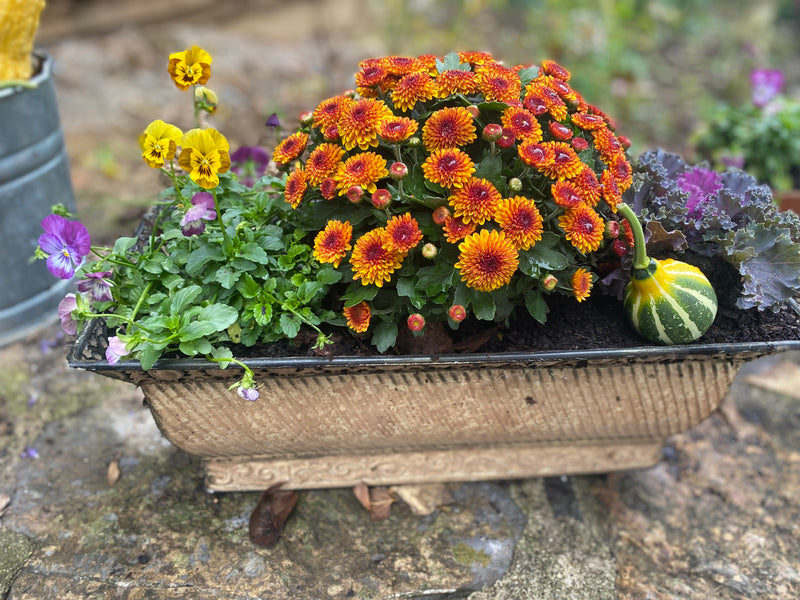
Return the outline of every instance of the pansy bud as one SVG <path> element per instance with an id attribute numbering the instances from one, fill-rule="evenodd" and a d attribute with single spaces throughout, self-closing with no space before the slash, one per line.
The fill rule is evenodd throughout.
<path id="1" fill-rule="evenodd" d="M 430 243 L 426 243 L 422 248 L 421 252 L 422 252 L 423 257 L 427 259 L 431 259 L 435 258 L 438 254 L 438 248 L 434 244 Z"/>
<path id="2" fill-rule="evenodd" d="M 510 191 L 517 193 L 521 192 L 523 187 L 522 181 L 518 178 L 514 177 L 509 180 L 508 184 Z"/>
<path id="3" fill-rule="evenodd" d="M 432 216 L 434 223 L 440 226 L 444 225 L 447 218 L 451 216 L 451 212 L 449 208 L 443 205 L 436 208 L 433 212 Z"/>
<path id="4" fill-rule="evenodd" d="M 196 105 L 202 110 L 211 114 L 216 112 L 218 101 L 217 95 L 210 89 L 201 86 L 194 89 L 194 97 Z"/>
<path id="5" fill-rule="evenodd" d="M 360 202 L 364 194 L 364 189 L 357 185 L 353 185 L 348 189 L 346 193 L 347 197 L 351 203 L 356 204 Z"/>
<path id="6" fill-rule="evenodd" d="M 398 161 L 393 163 L 390 167 L 389 174 L 392 179 L 398 181 L 402 180 L 406 178 L 408 174 L 408 168 L 406 164 Z"/>
<path id="7" fill-rule="evenodd" d="M 496 142 L 502 137 L 503 133 L 503 129 L 501 125 L 493 123 L 490 123 L 485 126 L 482 133 L 482 136 L 485 141 L 492 142 Z"/>
<path id="8" fill-rule="evenodd" d="M 422 330 L 425 326 L 425 320 L 423 316 L 418 313 L 414 313 L 409 316 L 407 320 L 407 325 L 410 330 L 417 332 Z"/>
<path id="9" fill-rule="evenodd" d="M 392 197 L 390 192 L 386 189 L 378 189 L 371 195 L 371 201 L 373 205 L 377 209 L 382 210 L 387 208 L 391 205 L 392 201 Z"/>
<path id="10" fill-rule="evenodd" d="M 463 321 L 466 317 L 466 311 L 463 305 L 456 304 L 451 306 L 448 311 L 448 315 L 453 321 L 458 322 Z"/>
<path id="11" fill-rule="evenodd" d="M 556 286 L 559 280 L 553 275 L 548 273 L 542 280 L 542 284 L 545 290 L 552 291 Z"/>

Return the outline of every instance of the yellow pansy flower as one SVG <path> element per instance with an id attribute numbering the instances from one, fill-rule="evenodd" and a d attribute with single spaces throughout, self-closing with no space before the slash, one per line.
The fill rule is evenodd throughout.
<path id="1" fill-rule="evenodd" d="M 181 142 L 182 150 L 179 157 L 179 163 L 182 169 L 188 172 L 192 180 L 205 189 L 215 188 L 219 183 L 218 173 L 224 173 L 230 168 L 229 145 L 225 137 L 214 128 L 201 129 L 191 129 L 183 135 Z"/>
<path id="2" fill-rule="evenodd" d="M 174 156 L 183 134 L 181 130 L 177 127 L 160 120 L 155 120 L 149 124 L 139 138 L 139 142 L 143 151 L 142 156 L 146 163 L 152 168 L 159 168 L 163 166 L 167 160 L 171 160 Z"/>
<path id="3" fill-rule="evenodd" d="M 185 51 L 170 54 L 168 67 L 168 71 L 177 87 L 184 90 L 194 85 L 204 85 L 208 80 L 210 76 L 210 65 L 213 57 L 204 50 L 194 45 Z"/>

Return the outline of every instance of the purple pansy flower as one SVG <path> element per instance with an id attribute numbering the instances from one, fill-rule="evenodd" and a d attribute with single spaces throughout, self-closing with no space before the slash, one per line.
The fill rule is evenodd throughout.
<path id="1" fill-rule="evenodd" d="M 126 346 L 126 342 L 122 340 L 117 336 L 112 336 L 108 338 L 108 346 L 105 353 L 108 363 L 112 365 L 116 365 L 120 359 L 130 353 Z"/>
<path id="2" fill-rule="evenodd" d="M 86 273 L 85 278 L 79 281 L 77 285 L 77 290 L 83 293 L 89 292 L 97 302 L 109 301 L 113 299 L 110 288 L 114 284 L 107 278 L 111 276 L 111 271 L 100 271 L 102 272 Z"/>
<path id="3" fill-rule="evenodd" d="M 64 332 L 69 335 L 77 335 L 77 322 L 73 319 L 72 314 L 77 308 L 77 299 L 75 293 L 69 293 L 60 301 L 57 309 L 57 313 L 61 321 L 61 325 Z"/>
<path id="4" fill-rule="evenodd" d="M 243 386 L 239 386 L 237 390 L 238 395 L 242 398 L 249 401 L 256 401 L 260 395 L 257 389 Z"/>
<path id="5" fill-rule="evenodd" d="M 260 178 L 265 172 L 270 159 L 270 155 L 264 148 L 257 146 L 244 146 L 239 148 L 230 155 L 231 163 L 230 170 L 238 176 L 242 184 L 248 187 L 252 187 L 256 179 Z"/>
<path id="6" fill-rule="evenodd" d="M 216 213 L 213 194 L 207 192 L 197 192 L 192 198 L 191 202 L 192 206 L 187 211 L 180 223 L 184 235 L 189 236 L 201 234 L 205 229 L 205 225 L 204 220 L 213 220 L 217 217 Z"/>
<path id="7" fill-rule="evenodd" d="M 22 453 L 20 454 L 21 458 L 26 458 L 39 459 L 39 453 L 34 447 L 26 446 Z"/>
<path id="8" fill-rule="evenodd" d="M 781 92 L 783 85 L 783 75 L 782 71 L 773 69 L 757 69 L 751 72 L 752 97 L 752 101 L 755 106 L 759 108 L 763 108 L 777 95 Z"/>
<path id="9" fill-rule="evenodd" d="M 722 179 L 720 173 L 701 167 L 696 167 L 681 174 L 678 179 L 678 186 L 680 190 L 689 194 L 686 206 L 689 215 L 693 218 L 698 218 L 702 217 L 704 205 L 714 199 L 719 191 L 722 187 Z"/>
<path id="10" fill-rule="evenodd" d="M 41 221 L 41 225 L 45 232 L 38 239 L 39 246 L 48 256 L 46 262 L 48 268 L 53 275 L 62 279 L 71 279 L 74 275 L 76 268 L 82 264 L 85 256 L 89 254 L 91 247 L 90 237 L 86 228 L 81 222 L 71 221 L 59 215 L 52 214 L 47 216 Z"/>
<path id="11" fill-rule="evenodd" d="M 280 126 L 280 121 L 278 117 L 277 113 L 272 113 L 267 119 L 265 123 L 266 127 L 274 127 L 276 128 Z"/>

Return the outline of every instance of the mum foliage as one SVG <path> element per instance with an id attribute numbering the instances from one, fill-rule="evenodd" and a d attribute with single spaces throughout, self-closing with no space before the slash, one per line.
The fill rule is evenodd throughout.
<path id="1" fill-rule="evenodd" d="M 399 326 L 413 315 L 414 324 L 444 321 L 457 328 L 451 309 L 454 305 L 482 320 L 506 321 L 519 306 L 544 324 L 551 295 L 565 295 L 578 302 L 588 298 L 600 264 L 618 260 L 631 243 L 624 235 L 614 249 L 620 230 L 616 209 L 633 178 L 626 152 L 630 142 L 614 133 L 613 121 L 569 86 L 570 72 L 550 60 L 536 66 L 508 67 L 479 51 L 436 56 L 371 58 L 362 62 L 355 76 L 355 90 L 323 100 L 276 149 L 273 158 L 287 173 L 285 199 L 312 231 L 316 260 L 333 266 L 343 277 L 331 293 L 341 304 L 351 329 L 371 332 L 373 343 L 383 352 L 395 343 Z"/>

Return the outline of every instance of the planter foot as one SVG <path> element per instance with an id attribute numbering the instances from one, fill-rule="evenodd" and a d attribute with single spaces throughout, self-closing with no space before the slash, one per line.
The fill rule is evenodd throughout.
<path id="1" fill-rule="evenodd" d="M 634 440 L 625 442 L 569 444 L 537 444 L 381 454 L 337 455 L 294 459 L 252 458 L 226 459 L 205 459 L 207 489 L 211 491 L 252 491 L 261 490 L 280 483 L 282 489 L 308 489 L 350 487 L 362 483 L 368 486 L 414 484 L 451 481 L 472 481 L 605 472 L 651 467 L 660 459 L 663 440 Z"/>

